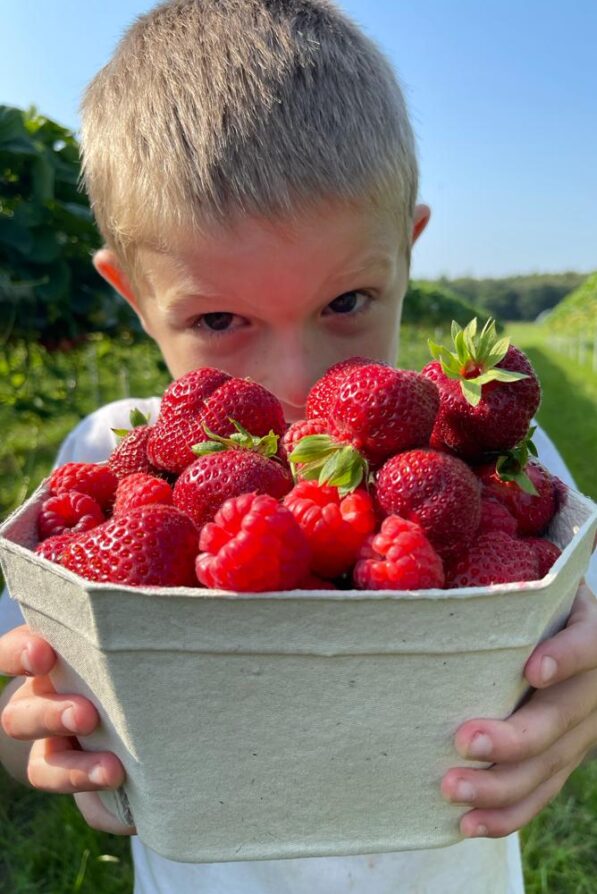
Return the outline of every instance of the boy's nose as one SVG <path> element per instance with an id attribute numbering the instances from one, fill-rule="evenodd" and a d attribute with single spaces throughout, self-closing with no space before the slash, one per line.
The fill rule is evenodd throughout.
<path id="1" fill-rule="evenodd" d="M 280 340 L 272 350 L 262 357 L 259 376 L 255 376 L 263 385 L 275 394 L 283 405 L 287 421 L 291 422 L 303 418 L 306 400 L 310 389 L 318 377 L 319 371 L 310 359 L 308 351 L 300 344 L 290 344 Z"/>

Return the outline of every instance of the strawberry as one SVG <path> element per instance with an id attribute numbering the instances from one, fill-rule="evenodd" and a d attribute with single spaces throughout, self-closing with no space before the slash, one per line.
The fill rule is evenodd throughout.
<path id="1" fill-rule="evenodd" d="M 42 556 L 49 561 L 60 564 L 60 558 L 67 544 L 78 536 L 71 529 L 65 533 L 54 535 L 42 541 L 35 549 L 35 553 Z"/>
<path id="2" fill-rule="evenodd" d="M 122 515 L 139 506 L 155 503 L 167 505 L 172 503 L 172 487 L 162 479 L 143 472 L 135 472 L 120 480 L 117 488 L 113 510 L 113 516 Z"/>
<path id="3" fill-rule="evenodd" d="M 114 433 L 121 439 L 112 452 L 108 460 L 108 466 L 117 478 L 121 479 L 133 473 L 140 472 L 159 476 L 164 474 L 149 462 L 146 452 L 147 442 L 152 430 L 148 418 L 137 409 L 133 409 L 130 414 L 131 429 L 113 429 Z"/>
<path id="4" fill-rule="evenodd" d="M 385 589 L 414 590 L 436 588 L 442 588 L 444 584 L 444 574 L 442 560 L 433 548 L 420 526 L 408 520 L 392 515 L 383 520 L 379 533 L 368 537 L 360 551 L 353 575 L 356 586 L 361 589 Z"/>
<path id="5" fill-rule="evenodd" d="M 212 519 L 225 501 L 249 492 L 267 494 L 280 499 L 292 488 L 292 478 L 288 469 L 277 460 L 248 449 L 240 448 L 211 453 L 201 456 L 185 469 L 176 482 L 173 492 L 173 504 L 190 516 L 199 530 Z"/>
<path id="6" fill-rule="evenodd" d="M 307 419 L 323 418 L 328 419 L 330 411 L 331 404 L 335 398 L 339 387 L 350 372 L 356 367 L 370 364 L 372 360 L 356 356 L 339 362 L 330 367 L 321 378 L 317 380 L 310 390 L 306 403 L 306 413 Z"/>
<path id="7" fill-rule="evenodd" d="M 395 369 L 388 364 L 373 362 L 361 363 L 349 368 L 340 381 L 335 381 L 327 394 L 328 410 L 326 418 L 338 440 L 346 441 L 368 461 L 376 465 L 396 452 L 428 444 L 439 405 L 439 395 L 434 385 L 415 371 Z"/>
<path id="8" fill-rule="evenodd" d="M 516 539 L 501 531 L 495 531 L 488 534 L 484 534 L 457 555 L 457 557 L 446 563 L 446 584 L 447 588 L 468 587 L 484 587 L 492 584 L 536 580 L 540 578 L 538 559 L 532 546 L 521 540 Z"/>
<path id="9" fill-rule="evenodd" d="M 157 504 L 150 504 L 132 510 L 127 514 L 109 520 L 67 544 L 61 556 L 60 564 L 88 580 L 123 584 L 133 586 L 158 586 L 163 587 L 196 586 L 194 564 L 198 549 L 198 533 L 191 520 L 176 508 Z"/>
<path id="10" fill-rule="evenodd" d="M 102 523 L 106 519 L 98 503 L 87 494 L 74 491 L 67 491 L 55 496 L 51 496 L 42 503 L 37 520 L 39 536 L 41 540 L 68 532 L 80 532 L 87 531 Z"/>
<path id="11" fill-rule="evenodd" d="M 283 503 L 292 513 L 305 534 L 312 551 L 311 569 L 315 574 L 327 578 L 334 578 L 347 571 L 354 565 L 358 551 L 364 540 L 375 529 L 376 519 L 371 497 L 362 489 L 341 498 L 337 488 L 319 485 L 316 481 L 301 481 L 284 498 Z"/>
<path id="12" fill-rule="evenodd" d="M 493 531 L 501 531 L 512 536 L 516 536 L 518 527 L 517 521 L 502 502 L 487 493 L 482 492 L 481 497 L 481 517 L 479 527 L 476 533 L 477 537 L 485 533 L 489 533 Z"/>
<path id="13" fill-rule="evenodd" d="M 560 488 L 559 481 L 546 470 L 541 464 L 534 460 L 529 460 L 524 470 L 533 487 L 535 495 L 525 492 L 516 480 L 503 480 L 494 464 L 486 464 L 477 468 L 476 473 L 485 486 L 485 490 L 505 505 L 518 524 L 518 532 L 520 536 L 539 536 L 546 530 L 558 508 Z"/>
<path id="14" fill-rule="evenodd" d="M 470 461 L 479 461 L 487 452 L 502 452 L 512 448 L 525 437 L 531 420 L 539 405 L 541 395 L 539 382 L 527 357 L 506 338 L 498 339 L 493 321 L 489 320 L 478 337 L 476 318 L 463 331 L 455 322 L 451 326 L 456 350 L 452 353 L 430 341 L 429 345 L 435 360 L 423 367 L 422 374 L 439 388 L 440 404 L 430 441 L 434 448 L 445 448 Z"/>
<path id="15" fill-rule="evenodd" d="M 434 547 L 443 556 L 448 555 L 461 546 L 470 543 L 479 525 L 481 510 L 480 485 L 474 474 L 464 462 L 447 454 L 430 449 L 417 449 L 398 454 L 390 458 L 377 473 L 375 485 L 375 495 L 377 503 L 384 515 L 395 514 L 419 524 Z"/>
<path id="16" fill-rule="evenodd" d="M 169 386 L 162 399 L 160 415 L 148 438 L 147 455 L 150 461 L 158 467 L 177 474 L 182 472 L 195 458 L 191 450 L 193 445 L 210 440 L 209 428 L 219 436 L 230 436 L 235 430 L 233 420 L 250 429 L 254 436 L 266 436 L 271 431 L 280 436 L 285 430 L 286 426 L 281 405 L 275 396 L 262 386 L 247 379 L 234 378 L 222 371 L 210 368 L 201 368 L 184 375 Z"/>
<path id="17" fill-rule="evenodd" d="M 532 547 L 535 552 L 539 566 L 539 579 L 543 578 L 551 569 L 561 554 L 560 548 L 550 541 L 542 538 L 532 538 L 524 538 L 523 542 Z"/>
<path id="18" fill-rule="evenodd" d="M 247 493 L 226 501 L 215 516 L 214 520 L 203 527 L 200 537 L 201 553 L 196 560 L 196 571 L 199 581 L 208 587 L 245 592 L 254 592 L 292 589 L 305 579 L 309 571 L 310 549 L 304 534 L 291 512 L 279 504 L 275 498 L 265 494 Z"/>
<path id="19" fill-rule="evenodd" d="M 97 463 L 70 462 L 54 470 L 49 479 L 50 492 L 54 495 L 59 495 L 72 491 L 88 495 L 94 499 L 104 511 L 112 505 L 117 485 L 117 478 L 106 465 Z"/>

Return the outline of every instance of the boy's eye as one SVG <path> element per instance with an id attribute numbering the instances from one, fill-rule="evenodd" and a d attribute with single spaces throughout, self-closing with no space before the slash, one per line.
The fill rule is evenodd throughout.
<path id="1" fill-rule="evenodd" d="M 228 312 L 213 312 L 211 313 L 203 314 L 200 319 L 202 325 L 213 331 L 223 331 L 229 328 L 235 315 Z"/>
<path id="2" fill-rule="evenodd" d="M 347 315 L 357 313 L 365 308 L 369 302 L 369 296 L 362 292 L 353 291 L 342 294 L 329 303 L 324 310 L 324 315 L 336 314 Z"/>

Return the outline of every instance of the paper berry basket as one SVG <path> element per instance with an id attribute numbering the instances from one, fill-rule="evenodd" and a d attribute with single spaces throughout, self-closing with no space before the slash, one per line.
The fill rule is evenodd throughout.
<path id="1" fill-rule="evenodd" d="M 588 565 L 597 526 L 597 507 L 588 499 L 570 490 L 548 534 L 565 551 L 543 581 L 479 588 L 409 592 L 375 591 L 299 591 L 251 595 L 196 589 L 142 589 L 88 582 L 30 552 L 36 541 L 36 516 L 47 490 L 44 484 L 0 529 L 0 555 L 11 595 L 18 600 L 28 623 L 51 643 L 60 656 L 52 676 L 58 691 L 83 693 L 97 706 L 102 722 L 95 733 L 81 740 L 86 749 L 115 751 L 126 768 L 127 780 L 122 790 L 102 794 L 107 807 L 124 820 L 135 823 L 140 838 L 158 853 L 178 861 L 224 861 L 370 853 L 448 845 L 459 840 L 458 820 L 464 809 L 444 802 L 439 793 L 440 776 L 451 766 L 466 764 L 453 751 L 452 736 L 459 723 L 476 716 L 507 717 L 527 691 L 522 668 L 536 644 L 565 624 L 580 579 Z"/>

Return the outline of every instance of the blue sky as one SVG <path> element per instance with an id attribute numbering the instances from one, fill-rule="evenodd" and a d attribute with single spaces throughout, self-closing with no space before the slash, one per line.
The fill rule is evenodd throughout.
<path id="1" fill-rule="evenodd" d="M 344 0 L 342 5 L 386 51 L 402 80 L 417 135 L 421 170 L 421 199 L 433 207 L 432 221 L 415 249 L 412 275 L 422 277 L 470 275 L 495 276 L 518 273 L 597 269 L 597 1 L 588 0 L 417 0 Z M 40 111 L 75 129 L 78 125 L 78 99 L 86 83 L 107 60 L 114 45 L 133 18 L 154 5 L 148 0 L 2 0 L 2 53 L 0 57 L 0 102 L 21 106 L 35 103 Z"/>

